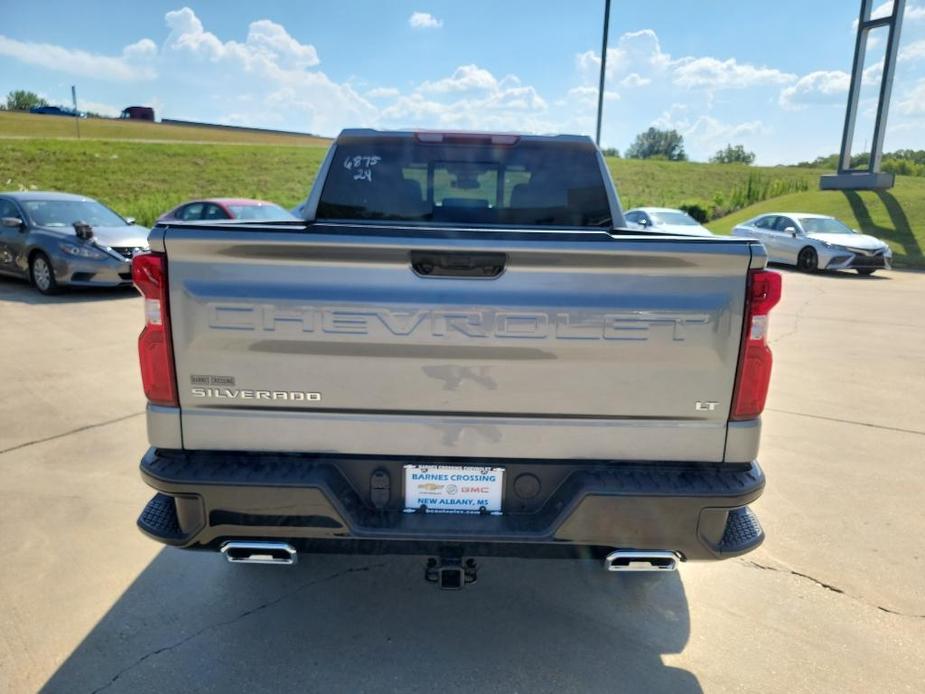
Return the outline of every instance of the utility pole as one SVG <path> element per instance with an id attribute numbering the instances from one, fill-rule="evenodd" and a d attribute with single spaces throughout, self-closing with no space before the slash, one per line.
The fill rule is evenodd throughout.
<path id="1" fill-rule="evenodd" d="M 605 84 L 605 77 L 609 23 L 611 0 L 605 0 L 605 7 L 601 56 L 601 60 L 597 114 L 596 136 L 595 141 L 598 146 L 600 146 L 600 142 L 602 119 L 602 114 Z"/>
<path id="2" fill-rule="evenodd" d="M 80 119 L 78 110 L 77 105 L 76 86 L 72 84 L 71 88 L 76 130 L 78 141 L 80 138 L 80 130 L 79 123 Z"/>

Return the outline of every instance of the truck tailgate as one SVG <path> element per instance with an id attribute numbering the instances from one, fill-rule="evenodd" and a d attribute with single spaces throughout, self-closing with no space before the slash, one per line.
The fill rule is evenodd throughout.
<path id="1" fill-rule="evenodd" d="M 184 448 L 217 450 L 325 451 L 357 454 L 722 461 L 742 328 L 746 280 L 753 246 L 743 240 L 617 237 L 601 232 L 496 232 L 315 224 L 309 227 L 171 226 L 162 230 L 168 261 L 170 306 Z"/>

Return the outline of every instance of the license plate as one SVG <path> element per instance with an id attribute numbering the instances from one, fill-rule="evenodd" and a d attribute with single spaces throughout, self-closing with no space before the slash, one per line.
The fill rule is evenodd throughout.
<path id="1" fill-rule="evenodd" d="M 498 513 L 501 509 L 504 469 L 438 465 L 430 466 L 404 465 L 405 510 L 419 510 L 423 506 L 427 511 L 442 512 L 464 512 L 477 513 L 482 511 Z"/>

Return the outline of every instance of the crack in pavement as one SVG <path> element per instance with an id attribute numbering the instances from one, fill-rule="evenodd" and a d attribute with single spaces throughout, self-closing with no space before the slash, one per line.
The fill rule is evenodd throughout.
<path id="1" fill-rule="evenodd" d="M 143 415 L 146 411 L 140 411 L 112 419 L 79 427 L 75 429 L 46 437 L 29 441 L 4 449 L 0 450 L 0 455 L 35 445 L 54 440 L 67 437 L 77 433 L 105 426 Z"/>
<path id="2" fill-rule="evenodd" d="M 813 288 L 816 293 L 806 299 L 792 315 L 793 321 L 791 329 L 768 340 L 769 346 L 775 346 L 785 339 L 794 335 L 798 332 L 801 321 L 810 304 L 820 297 L 827 294 L 825 290 L 817 286 Z"/>
<path id="3" fill-rule="evenodd" d="M 859 597 L 850 594 L 838 587 L 820 580 L 812 576 L 789 568 L 790 567 L 780 568 L 760 563 L 753 560 L 745 559 L 740 559 L 740 562 L 748 566 L 762 570 L 788 574 L 807 580 L 828 591 L 845 596 L 853 600 L 886 613 L 897 616 L 918 619 L 925 619 L 925 614 L 904 613 L 893 609 L 870 603 Z"/>
<path id="4" fill-rule="evenodd" d="M 383 567 L 386 563 L 382 562 L 361 567 L 352 567 L 321 578 L 310 580 L 282 594 L 275 598 L 244 611 L 232 618 L 223 621 L 208 625 L 170 645 L 159 647 L 143 655 L 114 675 L 109 682 L 93 690 L 91 694 L 97 694 L 107 689 L 117 682 L 123 675 L 137 667 L 150 658 L 180 647 L 207 632 L 227 626 L 273 606 L 303 590 L 354 573 L 368 572 L 374 569 Z"/>
<path id="5" fill-rule="evenodd" d="M 766 408 L 766 411 L 824 420 L 838 423 L 862 426 L 878 429 L 925 436 L 925 431 L 897 427 L 835 417 L 793 411 L 774 408 Z"/>

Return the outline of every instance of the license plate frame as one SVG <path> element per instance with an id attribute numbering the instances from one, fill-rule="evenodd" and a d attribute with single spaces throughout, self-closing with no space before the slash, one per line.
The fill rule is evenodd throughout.
<path id="1" fill-rule="evenodd" d="M 470 466 L 405 464 L 404 469 L 404 506 L 406 512 L 425 511 L 429 513 L 464 513 L 468 514 L 489 513 L 495 515 L 502 514 L 505 467 L 482 467 Z"/>

